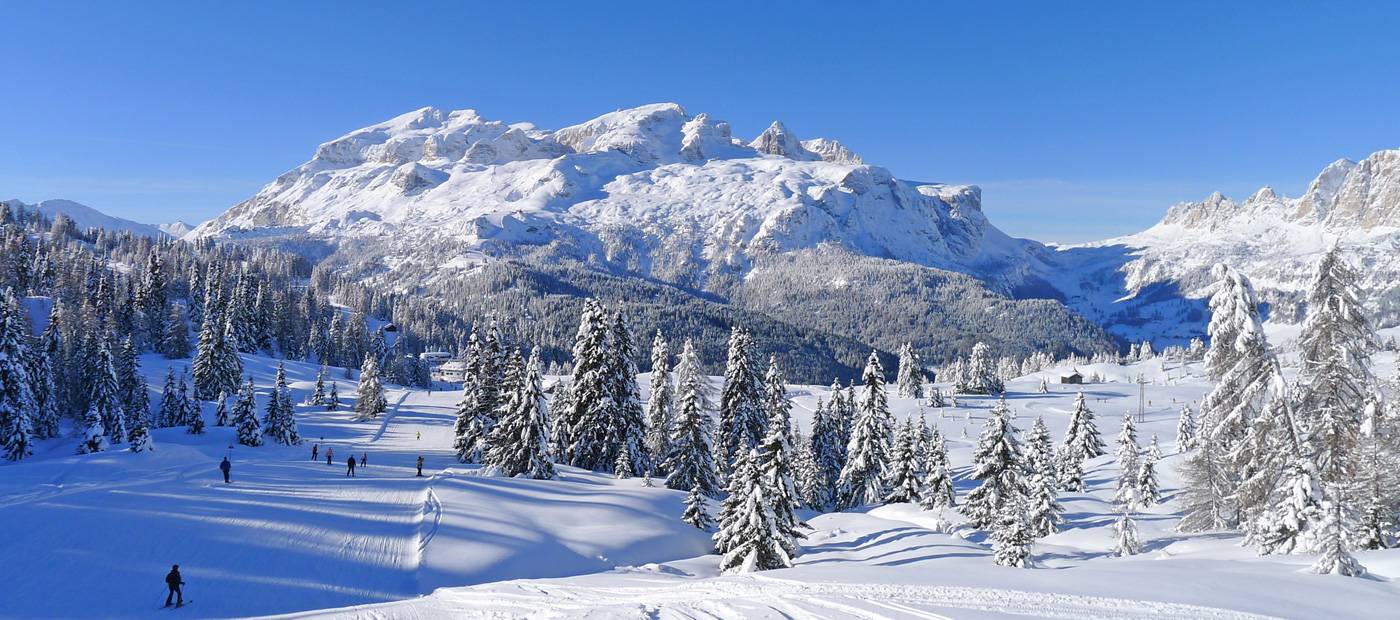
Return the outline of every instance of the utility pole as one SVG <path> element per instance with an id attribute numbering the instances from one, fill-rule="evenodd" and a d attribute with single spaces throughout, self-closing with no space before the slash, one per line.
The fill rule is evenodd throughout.
<path id="1" fill-rule="evenodd" d="M 1145 385 L 1147 383 L 1143 374 L 1139 373 L 1136 382 L 1139 386 L 1138 421 L 1140 423 L 1145 423 Z"/>

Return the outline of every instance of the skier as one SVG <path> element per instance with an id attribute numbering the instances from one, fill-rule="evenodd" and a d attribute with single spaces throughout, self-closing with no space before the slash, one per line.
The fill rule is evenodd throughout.
<path id="1" fill-rule="evenodd" d="M 424 459 L 421 455 L 417 457 L 416 465 L 417 467 L 417 477 L 423 477 L 422 469 L 424 464 Z"/>
<path id="2" fill-rule="evenodd" d="M 421 440 L 421 431 L 418 431 L 417 434 L 417 440 Z"/>
<path id="3" fill-rule="evenodd" d="M 172 597 L 176 597 L 177 602 L 176 607 L 183 607 L 183 596 L 181 587 L 184 583 L 179 571 L 179 565 L 175 564 L 165 578 L 168 589 L 167 598 L 164 607 L 170 607 Z"/>
<path id="4" fill-rule="evenodd" d="M 311 460 L 314 461 L 318 460 L 318 452 L 319 444 L 313 444 L 311 452 Z"/>
<path id="5" fill-rule="evenodd" d="M 225 456 L 219 466 L 226 484 L 230 483 L 231 464 L 227 456 Z"/>
<path id="6" fill-rule="evenodd" d="M 347 470 L 346 477 L 355 477 L 356 459 L 352 454 L 347 461 Z"/>
<path id="7" fill-rule="evenodd" d="M 333 452 L 333 448 L 329 447 L 326 452 L 326 457 L 327 465 L 332 465 Z"/>
<path id="8" fill-rule="evenodd" d="M 359 466 L 363 466 L 367 465 L 367 453 L 364 453 L 361 458 L 359 462 Z"/>

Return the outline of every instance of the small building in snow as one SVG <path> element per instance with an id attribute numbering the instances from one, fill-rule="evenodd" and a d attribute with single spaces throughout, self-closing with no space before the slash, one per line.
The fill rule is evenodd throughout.
<path id="1" fill-rule="evenodd" d="M 1060 383 L 1065 384 L 1084 384 L 1083 375 L 1076 369 L 1068 375 L 1064 375 L 1060 377 Z"/>

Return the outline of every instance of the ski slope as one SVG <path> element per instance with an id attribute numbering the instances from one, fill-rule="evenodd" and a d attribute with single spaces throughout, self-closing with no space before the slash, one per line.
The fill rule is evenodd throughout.
<path id="1" fill-rule="evenodd" d="M 44 441 L 34 459 L 0 466 L 0 531 L 8 532 L 0 575 L 0 618 L 145 617 L 163 603 L 162 575 L 178 561 L 197 606 L 179 613 L 204 617 L 267 615 L 346 618 L 531 617 L 792 618 L 1128 618 L 1389 617 L 1400 604 L 1400 552 L 1358 553 L 1373 575 L 1360 580 L 1308 574 L 1312 556 L 1258 556 L 1234 535 L 1177 535 L 1175 430 L 1178 410 L 1209 390 L 1196 369 L 1152 361 L 1126 366 L 1096 365 L 1079 370 L 1106 375 L 1107 383 L 1082 386 L 1110 450 L 1123 414 L 1137 408 L 1139 373 L 1149 405 L 1138 435 L 1144 445 L 1156 434 L 1166 456 L 1158 468 L 1166 501 L 1137 518 L 1145 553 L 1127 558 L 1111 557 L 1112 492 L 1118 472 L 1111 456 L 1090 461 L 1087 493 L 1061 495 L 1067 521 L 1061 532 L 1036 542 L 1034 570 L 996 567 L 984 534 L 962 527 L 955 511 L 944 515 L 954 526 L 938 528 L 935 515 L 905 504 L 827 515 L 804 514 L 811 527 L 795 568 L 752 575 L 718 576 L 706 535 L 679 522 L 684 494 L 562 466 L 560 480 L 538 481 L 485 477 L 477 468 L 456 463 L 451 452 L 452 413 L 458 394 L 390 388 L 390 411 L 375 422 L 354 422 L 350 413 L 297 407 L 304 446 L 237 447 L 230 429 L 213 427 L 200 437 L 176 429 L 155 430 L 156 453 L 72 455 L 76 439 Z M 957 407 L 934 411 L 890 392 L 898 415 L 923 415 L 947 436 L 960 498 L 974 485 L 966 479 L 971 450 L 992 399 L 964 396 Z M 1009 401 L 1022 431 L 1042 415 L 1058 443 L 1078 387 L 1054 384 L 1063 368 L 1009 382 Z M 823 387 L 792 386 L 796 422 L 805 430 Z M 294 400 L 303 400 L 316 374 L 312 365 L 288 363 Z M 274 361 L 245 355 L 263 398 L 271 383 Z M 156 385 L 171 362 L 147 356 L 142 368 Z M 233 484 L 224 486 L 215 466 L 226 453 L 233 459 Z M 335 450 L 334 465 L 309 460 L 311 443 Z M 343 459 L 368 453 L 370 463 L 348 479 Z M 339 392 L 348 402 L 355 385 L 336 369 Z M 1051 394 L 1035 394 L 1042 374 L 1052 379 Z M 415 477 L 414 459 L 425 457 L 424 478 Z M 1393 361 L 1384 357 L 1376 370 L 1388 375 Z"/>

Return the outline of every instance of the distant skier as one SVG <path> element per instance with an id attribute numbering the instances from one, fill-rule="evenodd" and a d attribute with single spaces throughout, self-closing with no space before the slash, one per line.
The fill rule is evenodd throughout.
<path id="1" fill-rule="evenodd" d="M 363 466 L 367 465 L 367 453 L 364 453 L 361 458 L 359 462 L 359 465 L 363 467 Z"/>
<path id="2" fill-rule="evenodd" d="M 346 477 L 355 477 L 356 460 L 353 455 L 348 458 L 347 463 L 347 470 Z"/>
<path id="3" fill-rule="evenodd" d="M 333 448 L 329 447 L 328 448 L 325 454 L 326 456 L 327 466 L 332 465 L 333 452 Z"/>
<path id="4" fill-rule="evenodd" d="M 416 439 L 419 440 L 421 440 L 421 431 L 419 431 L 418 430 Z"/>
<path id="5" fill-rule="evenodd" d="M 219 466 L 226 484 L 230 483 L 231 464 L 227 456 L 225 456 Z"/>
<path id="6" fill-rule="evenodd" d="M 311 452 L 311 460 L 314 461 L 318 460 L 318 452 L 319 444 L 313 444 Z"/>
<path id="7" fill-rule="evenodd" d="M 179 571 L 179 565 L 175 564 L 165 578 L 168 589 L 167 598 L 164 607 L 170 607 L 172 597 L 176 598 L 176 607 L 183 607 L 183 602 L 182 585 L 185 585 Z"/>
<path id="8" fill-rule="evenodd" d="M 416 461 L 417 473 L 417 477 L 423 477 L 422 469 L 424 464 L 424 459 L 422 455 L 418 456 Z"/>

